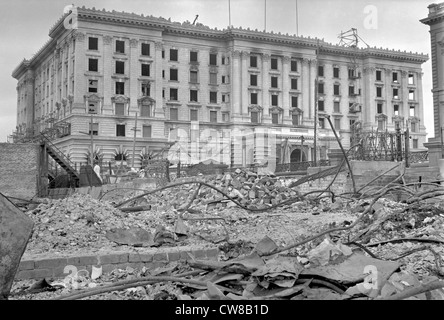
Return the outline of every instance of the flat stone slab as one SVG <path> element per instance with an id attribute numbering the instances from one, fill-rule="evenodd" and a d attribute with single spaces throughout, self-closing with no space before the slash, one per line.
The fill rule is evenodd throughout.
<path id="1" fill-rule="evenodd" d="M 0 192 L 0 299 L 6 299 L 11 289 L 15 275 L 19 267 L 20 261 L 29 240 L 31 236 L 34 225 L 33 221 L 28 217 L 2 194 Z"/>

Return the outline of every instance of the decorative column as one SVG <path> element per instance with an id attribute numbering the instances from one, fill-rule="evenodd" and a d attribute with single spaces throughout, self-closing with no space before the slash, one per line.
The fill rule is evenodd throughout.
<path id="1" fill-rule="evenodd" d="M 249 57 L 249 52 L 245 51 L 242 51 L 242 71 L 241 86 L 241 90 L 242 102 L 240 108 L 240 113 L 243 115 L 248 115 L 248 107 L 249 103 L 248 90 L 249 79 L 248 74 L 248 66 L 247 61 Z"/>
<path id="2" fill-rule="evenodd" d="M 270 86 L 269 81 L 269 69 L 270 55 L 268 54 L 263 54 L 262 57 L 262 69 L 261 73 L 262 79 L 262 105 L 263 109 L 262 114 L 263 123 L 271 123 L 271 117 L 269 113 L 270 98 L 269 91 Z"/>
<path id="3" fill-rule="evenodd" d="M 310 72 L 309 83 L 309 118 L 313 119 L 315 122 L 318 119 L 314 119 L 314 110 L 316 102 L 315 99 L 315 81 L 317 77 L 317 60 L 315 59 L 311 59 L 310 61 L 309 59 L 309 63 L 310 69 L 309 67 Z"/>
<path id="4" fill-rule="evenodd" d="M 286 56 L 284 56 L 282 60 L 282 65 L 283 63 L 282 70 L 283 70 L 282 77 L 282 99 L 283 115 L 282 120 L 283 118 L 283 124 L 286 124 L 291 125 L 292 123 L 292 118 L 291 120 L 289 109 L 290 111 L 289 92 L 290 88 L 289 81 L 289 73 L 290 61 L 290 57 Z"/>
<path id="5" fill-rule="evenodd" d="M 113 67 L 112 48 L 112 42 L 113 38 L 110 36 L 103 36 L 103 43 L 104 45 L 103 52 L 102 70 L 103 74 L 103 85 L 102 89 L 103 95 L 103 100 L 104 98 L 103 105 L 104 113 L 113 114 L 113 108 L 111 98 L 115 93 L 115 85 L 113 84 L 111 76 L 114 71 Z"/>
<path id="6" fill-rule="evenodd" d="M 155 42 L 155 63 L 154 61 L 155 70 L 154 74 L 155 78 L 155 104 L 156 102 L 155 109 L 155 118 L 160 118 L 165 119 L 165 114 L 163 106 L 162 89 L 163 89 L 162 66 L 163 59 L 162 58 L 162 49 L 163 45 L 162 42 Z"/>
<path id="7" fill-rule="evenodd" d="M 376 87 L 374 83 L 374 79 L 373 76 L 376 69 L 372 67 L 363 67 L 364 87 L 364 93 L 363 102 L 361 110 L 362 117 L 361 119 L 363 128 L 369 129 L 373 123 L 374 125 L 376 113 L 376 104 L 375 100 L 376 94 Z M 344 89 L 348 97 L 348 85 Z M 386 87 L 389 84 L 385 83 Z"/>
<path id="8" fill-rule="evenodd" d="M 141 70 L 140 63 L 138 59 L 139 55 L 138 46 L 138 39 L 130 39 L 129 43 L 130 45 L 129 70 L 129 90 L 130 104 L 129 111 L 130 115 L 134 115 L 135 117 L 135 112 L 139 112 L 140 117 L 140 111 L 138 111 L 137 99 L 140 94 L 139 93 L 141 89 L 139 87 L 138 78 L 141 74 Z"/>
<path id="9" fill-rule="evenodd" d="M 233 99 L 233 117 L 238 117 L 241 113 L 241 90 L 240 92 L 241 80 L 240 51 L 236 50 L 232 51 L 232 71 L 233 79 L 232 77 Z"/>
<path id="10" fill-rule="evenodd" d="M 81 32 L 77 31 L 74 33 L 74 37 L 76 40 L 76 44 L 74 50 L 74 71 L 73 78 L 75 85 L 73 89 L 73 93 L 74 97 L 73 106 L 80 109 L 86 110 L 84 100 L 83 94 L 87 91 L 87 84 L 85 80 L 84 71 L 87 70 L 85 66 L 85 59 L 80 57 L 84 56 L 86 49 L 85 43 L 86 35 Z M 56 73 L 56 80 L 57 78 L 57 72 Z M 57 71 L 57 66 L 55 70 Z M 57 81 L 54 82 L 57 83 Z M 57 97 L 57 95 L 54 96 Z"/>
<path id="11" fill-rule="evenodd" d="M 418 131 L 421 132 L 425 132 L 426 128 L 425 129 L 424 108 L 423 102 L 422 79 L 422 72 L 418 72 L 417 74 L 416 72 L 416 79 L 417 86 L 416 84 L 418 106 L 418 117 L 420 118 L 421 122 L 419 125 Z M 424 141 L 425 143 L 425 138 Z"/>
<path id="12" fill-rule="evenodd" d="M 311 117 L 309 97 L 310 97 L 310 78 L 309 63 L 309 59 L 303 59 L 301 61 L 302 74 L 301 81 L 301 93 L 302 91 L 301 100 L 301 107 L 300 107 L 303 111 L 303 113 L 304 119 L 300 119 L 302 120 L 302 124 Z"/>
<path id="13" fill-rule="evenodd" d="M 408 119 L 410 114 L 409 105 L 409 93 L 407 81 L 407 72 L 403 71 L 401 73 L 401 86 L 399 92 L 402 103 L 400 106 L 401 109 L 400 114 L 404 119 L 404 123 Z"/>

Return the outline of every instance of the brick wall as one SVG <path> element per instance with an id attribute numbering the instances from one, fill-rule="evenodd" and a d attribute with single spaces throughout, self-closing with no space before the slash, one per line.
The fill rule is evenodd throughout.
<path id="1" fill-rule="evenodd" d="M 8 196 L 13 196 L 23 198 L 29 198 L 33 196 L 37 193 L 38 166 L 39 160 L 39 145 L 35 144 L 22 144 L 0 143 L 0 192 Z"/>

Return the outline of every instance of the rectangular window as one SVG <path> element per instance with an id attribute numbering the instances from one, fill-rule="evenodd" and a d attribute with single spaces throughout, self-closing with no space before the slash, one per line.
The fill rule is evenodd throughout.
<path id="1" fill-rule="evenodd" d="M 259 121 L 258 112 L 252 111 L 251 114 L 251 123 L 258 123 Z"/>
<path id="2" fill-rule="evenodd" d="M 198 110 L 191 109 L 190 112 L 190 121 L 198 121 Z"/>
<path id="3" fill-rule="evenodd" d="M 394 110 L 394 115 L 397 116 L 399 115 L 399 105 L 395 105 L 393 106 Z"/>
<path id="4" fill-rule="evenodd" d="M 210 91 L 210 103 L 217 103 L 217 92 L 215 91 Z"/>
<path id="5" fill-rule="evenodd" d="M 295 126 L 296 126 L 300 125 L 299 120 L 300 116 L 298 115 L 300 114 L 294 113 L 292 115 L 292 125 Z"/>
<path id="6" fill-rule="evenodd" d="M 339 71 L 340 71 L 339 67 L 334 66 L 333 69 L 333 77 L 335 78 L 339 78 Z"/>
<path id="7" fill-rule="evenodd" d="M 410 117 L 414 117 L 415 115 L 415 106 L 410 106 L 409 109 L 409 115 Z"/>
<path id="8" fill-rule="evenodd" d="M 418 139 L 413 139 L 413 148 L 416 149 L 418 148 Z"/>
<path id="9" fill-rule="evenodd" d="M 257 96 L 258 98 L 258 94 L 256 93 L 250 93 L 250 104 L 255 105 L 257 105 L 258 101 Z"/>
<path id="10" fill-rule="evenodd" d="M 88 92 L 97 93 L 98 91 L 98 80 L 88 80 Z"/>
<path id="11" fill-rule="evenodd" d="M 339 101 L 335 101 L 334 104 L 334 112 L 339 113 L 340 113 L 340 103 Z"/>
<path id="12" fill-rule="evenodd" d="M 379 103 L 377 105 L 377 112 L 378 114 L 382 114 L 383 112 L 383 104 Z"/>
<path id="13" fill-rule="evenodd" d="M 257 86 L 257 75 L 253 74 L 250 74 L 250 85 L 253 86 Z"/>
<path id="14" fill-rule="evenodd" d="M 382 71 L 380 70 L 376 70 L 376 81 L 382 81 Z"/>
<path id="15" fill-rule="evenodd" d="M 223 103 L 228 102 L 228 94 L 222 94 L 221 99 Z"/>
<path id="16" fill-rule="evenodd" d="M 98 50 L 98 38 L 94 37 L 89 37 L 88 40 L 88 49 L 91 50 Z"/>
<path id="17" fill-rule="evenodd" d="M 257 56 L 250 56 L 250 67 L 255 68 L 257 68 Z"/>
<path id="18" fill-rule="evenodd" d="M 323 94 L 324 94 L 324 83 L 318 83 L 318 93 Z"/>
<path id="19" fill-rule="evenodd" d="M 274 88 L 278 88 L 278 77 L 271 77 L 271 87 Z"/>
<path id="20" fill-rule="evenodd" d="M 123 103 L 115 103 L 115 115 L 125 115 L 125 104 Z"/>
<path id="21" fill-rule="evenodd" d="M 279 124 L 279 114 L 277 113 L 272 113 L 272 124 Z"/>
<path id="22" fill-rule="evenodd" d="M 141 86 L 141 90 L 142 96 L 150 96 L 150 87 L 149 83 L 142 83 Z"/>
<path id="23" fill-rule="evenodd" d="M 398 90 L 397 88 L 393 88 L 393 99 L 399 99 Z"/>
<path id="24" fill-rule="evenodd" d="M 325 111 L 325 109 L 324 100 L 319 100 L 318 103 L 318 110 L 321 111 Z"/>
<path id="25" fill-rule="evenodd" d="M 152 106 L 153 105 L 143 104 L 141 106 L 141 116 L 144 117 L 152 117 Z"/>
<path id="26" fill-rule="evenodd" d="M 319 128 L 324 129 L 325 127 L 325 119 L 323 118 L 318 118 L 319 126 Z"/>
<path id="27" fill-rule="evenodd" d="M 146 138 L 151 138 L 152 136 L 152 126 L 150 125 L 143 125 L 143 137 Z"/>
<path id="28" fill-rule="evenodd" d="M 226 60 L 225 56 L 222 56 L 221 59 L 221 64 L 224 65 L 226 64 Z"/>
<path id="29" fill-rule="evenodd" d="M 221 76 L 221 83 L 224 84 L 226 83 L 226 76 Z"/>
<path id="30" fill-rule="evenodd" d="M 176 88 L 170 88 L 170 100 L 175 101 L 179 100 L 178 99 L 178 89 Z"/>
<path id="31" fill-rule="evenodd" d="M 291 107 L 293 108 L 297 108 L 298 106 L 298 97 L 296 96 L 291 96 Z"/>
<path id="32" fill-rule="evenodd" d="M 198 60 L 198 52 L 194 51 L 190 51 L 190 62 L 197 62 Z"/>
<path id="33" fill-rule="evenodd" d="M 349 119 L 349 125 L 351 129 L 354 125 L 356 121 L 356 120 L 351 119 L 350 121 Z"/>
<path id="34" fill-rule="evenodd" d="M 349 96 L 354 96 L 355 92 L 355 89 L 354 91 L 355 87 L 353 86 L 349 86 Z"/>
<path id="35" fill-rule="evenodd" d="M 178 61 L 178 50 L 176 49 L 170 49 L 170 61 Z"/>
<path id="36" fill-rule="evenodd" d="M 115 85 L 115 94 L 120 95 L 124 95 L 125 93 L 124 86 L 124 82 L 116 82 Z"/>
<path id="37" fill-rule="evenodd" d="M 340 123 L 340 119 L 336 118 L 334 120 L 334 127 L 336 130 L 340 130 L 341 128 Z"/>
<path id="38" fill-rule="evenodd" d="M 162 59 L 166 58 L 165 57 L 165 50 L 162 50 Z"/>
<path id="39" fill-rule="evenodd" d="M 194 70 L 190 71 L 190 83 L 198 83 L 198 71 L 192 71 Z"/>
<path id="40" fill-rule="evenodd" d="M 144 76 L 150 76 L 150 64 L 142 64 L 141 67 L 141 75 Z"/>
<path id="41" fill-rule="evenodd" d="M 210 84 L 213 85 L 217 85 L 217 73 L 214 73 L 210 72 Z"/>
<path id="42" fill-rule="evenodd" d="M 271 69 L 274 70 L 278 70 L 278 59 L 276 58 L 271 58 Z"/>
<path id="43" fill-rule="evenodd" d="M 229 120 L 229 113 L 222 113 L 222 118 L 223 122 L 228 122 Z"/>
<path id="44" fill-rule="evenodd" d="M 178 120 L 178 108 L 170 108 L 170 120 Z"/>
<path id="45" fill-rule="evenodd" d="M 217 65 L 217 54 L 215 53 L 210 53 L 209 56 L 209 64 L 215 66 Z"/>
<path id="46" fill-rule="evenodd" d="M 210 111 L 210 122 L 215 123 L 217 123 L 217 111 Z"/>
<path id="47" fill-rule="evenodd" d="M 349 68 L 348 71 L 348 75 L 349 79 L 355 79 L 356 77 L 356 70 L 352 68 Z"/>
<path id="48" fill-rule="evenodd" d="M 121 40 L 116 40 L 115 45 L 115 52 L 118 53 L 125 53 L 125 41 Z"/>
<path id="49" fill-rule="evenodd" d="M 148 43 L 142 43 L 141 46 L 141 55 L 144 56 L 150 56 L 150 44 Z"/>
<path id="50" fill-rule="evenodd" d="M 397 83 L 398 81 L 398 73 L 397 72 L 393 72 L 392 75 L 392 81 Z"/>
<path id="51" fill-rule="evenodd" d="M 291 89 L 293 90 L 297 90 L 298 88 L 297 83 L 298 83 L 297 79 L 298 80 L 297 78 L 291 78 Z"/>
<path id="52" fill-rule="evenodd" d="M 125 134 L 125 125 L 121 124 L 117 124 L 116 127 L 116 136 L 123 136 L 124 138 Z"/>
<path id="53" fill-rule="evenodd" d="M 408 99 L 411 100 L 415 100 L 415 91 L 411 89 L 409 91 Z"/>
<path id="54" fill-rule="evenodd" d="M 272 95 L 271 98 L 272 102 L 272 106 L 278 106 L 278 95 Z"/>
<path id="55" fill-rule="evenodd" d="M 291 69 L 292 72 L 297 72 L 297 60 L 291 60 L 291 65 L 290 63 Z"/>
<path id="56" fill-rule="evenodd" d="M 382 87 L 376 87 L 376 97 L 382 97 Z"/>
<path id="57" fill-rule="evenodd" d="M 92 131 L 92 135 L 96 135 L 96 136 L 98 135 L 98 131 L 99 125 L 98 123 L 89 123 L 89 129 L 88 134 L 91 135 L 91 129 Z"/>
<path id="58" fill-rule="evenodd" d="M 378 131 L 383 131 L 384 129 L 384 120 L 380 119 L 377 121 L 378 125 Z"/>
<path id="59" fill-rule="evenodd" d="M 88 71 L 98 72 L 96 71 L 98 71 L 98 59 L 95 59 L 89 58 L 88 63 Z"/>
<path id="60" fill-rule="evenodd" d="M 93 102 L 89 102 L 88 105 L 88 113 L 91 114 L 97 114 L 97 103 Z"/>
<path id="61" fill-rule="evenodd" d="M 408 75 L 408 83 L 409 85 L 413 85 L 414 83 L 414 75 L 410 73 Z"/>
<path id="62" fill-rule="evenodd" d="M 416 127 L 416 122 L 412 122 L 411 125 L 411 132 L 416 132 L 416 129 L 417 125 Z"/>
<path id="63" fill-rule="evenodd" d="M 123 61 L 115 61 L 115 73 L 118 74 L 124 74 L 125 72 L 125 62 Z"/>
<path id="64" fill-rule="evenodd" d="M 340 85 L 338 84 L 334 84 L 334 95 L 340 95 Z"/>
<path id="65" fill-rule="evenodd" d="M 198 102 L 198 91 L 196 90 L 190 90 L 190 101 L 193 102 Z"/>
<path id="66" fill-rule="evenodd" d="M 170 81 L 178 81 L 178 69 L 175 69 L 171 68 L 170 71 Z"/>
<path id="67" fill-rule="evenodd" d="M 324 75 L 324 66 L 318 66 L 318 76 L 323 77 Z"/>

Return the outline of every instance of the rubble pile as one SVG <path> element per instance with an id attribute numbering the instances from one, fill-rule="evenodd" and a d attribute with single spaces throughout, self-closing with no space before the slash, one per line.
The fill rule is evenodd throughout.
<path id="1" fill-rule="evenodd" d="M 297 196 L 297 192 L 285 186 L 283 182 L 272 173 L 264 174 L 260 174 L 250 171 L 237 169 L 232 173 L 221 174 L 214 176 L 202 176 L 198 179 L 191 180 L 186 178 L 181 181 L 201 181 L 209 183 L 222 191 L 237 201 L 244 206 L 253 209 L 262 209 L 270 207 L 288 199 Z M 202 186 L 196 198 L 193 199 L 194 190 L 198 187 L 195 184 L 181 186 L 180 190 L 175 189 L 168 189 L 153 195 L 147 196 L 147 202 L 151 205 L 153 210 L 167 210 L 171 208 L 179 209 L 193 200 L 191 207 L 194 209 L 204 211 L 221 210 L 225 208 L 236 207 L 237 205 L 215 190 Z"/>
<path id="2" fill-rule="evenodd" d="M 72 196 L 64 199 L 52 200 L 48 199 L 36 208 L 27 212 L 35 223 L 34 232 L 28 244 L 27 248 L 34 253 L 52 252 L 82 249 L 83 248 L 94 249 L 109 247 L 112 245 L 105 237 L 106 232 L 115 228 L 144 227 L 151 227 L 148 219 L 138 219 L 138 217 L 123 212 L 113 207 L 111 203 L 94 199 L 88 195 L 82 195 L 76 194 Z"/>

